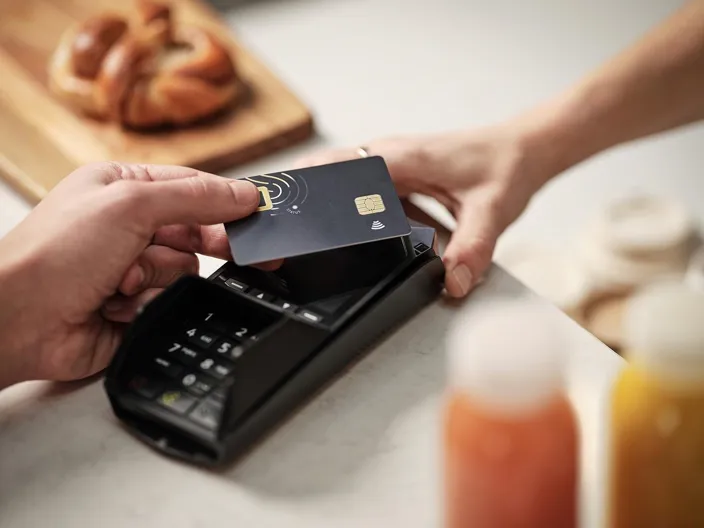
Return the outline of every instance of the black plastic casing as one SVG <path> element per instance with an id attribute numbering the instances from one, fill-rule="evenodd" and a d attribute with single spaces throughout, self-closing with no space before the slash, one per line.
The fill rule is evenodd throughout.
<path id="1" fill-rule="evenodd" d="M 226 263 L 209 278 L 189 277 L 179 280 L 149 304 L 130 326 L 106 374 L 105 387 L 114 412 L 132 434 L 164 454 L 201 465 L 214 466 L 229 463 L 240 456 L 308 399 L 335 378 L 381 337 L 407 320 L 438 297 L 444 280 L 444 266 L 435 251 L 435 229 L 412 222 L 413 232 L 403 243 L 407 256 L 385 270 L 360 296 L 351 300 L 338 318 L 327 324 L 312 323 L 284 310 L 277 311 L 253 298 L 227 288 L 223 279 L 232 276 L 267 277 L 267 273 Z M 269 318 L 269 327 L 237 362 L 233 378 L 228 380 L 222 417 L 216 430 L 206 430 L 166 409 L 148 407 L 127 389 L 127 381 L 140 367 L 140 358 L 149 353 L 155 340 L 183 322 L 184 313 L 203 302 L 231 314 L 246 313 Z"/>

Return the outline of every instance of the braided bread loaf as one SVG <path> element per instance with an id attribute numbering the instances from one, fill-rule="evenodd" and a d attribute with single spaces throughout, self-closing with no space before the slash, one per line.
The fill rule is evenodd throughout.
<path id="1" fill-rule="evenodd" d="M 87 20 L 65 33 L 52 58 L 49 69 L 51 91 L 77 110 L 96 118 L 118 122 L 127 128 L 144 129 L 166 126 L 185 126 L 213 115 L 232 105 L 243 93 L 243 86 L 228 50 L 210 33 L 199 27 L 174 25 L 169 7 L 149 0 L 138 0 L 135 20 L 127 20 L 119 16 L 105 15 Z"/>

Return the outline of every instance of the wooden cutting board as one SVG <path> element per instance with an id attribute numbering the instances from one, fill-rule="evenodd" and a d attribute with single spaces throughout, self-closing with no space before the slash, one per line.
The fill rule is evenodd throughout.
<path id="1" fill-rule="evenodd" d="M 64 30 L 72 24 L 94 14 L 106 11 L 117 12 L 128 10 L 134 5 L 129 0 L 0 0 L 0 174 L 33 203 L 38 202 L 67 174 L 76 167 L 93 161 L 112 160 L 131 162 L 183 165 L 216 172 L 285 147 L 310 136 L 313 127 L 310 112 L 277 78 L 237 41 L 212 8 L 200 0 L 171 0 L 176 20 L 199 25 L 212 31 L 230 46 L 241 75 L 249 85 L 251 93 L 246 102 L 220 118 L 192 128 L 156 133 L 141 133 L 125 131 L 115 124 L 97 122 L 77 114 L 54 98 L 47 89 L 47 62 Z"/>

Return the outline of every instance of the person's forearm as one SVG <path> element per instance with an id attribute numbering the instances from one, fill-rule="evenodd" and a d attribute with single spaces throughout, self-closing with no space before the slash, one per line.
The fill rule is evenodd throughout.
<path id="1" fill-rule="evenodd" d="M 534 143 L 541 152 L 542 162 L 551 166 L 551 177 L 584 160 L 611 147 L 699 120 L 704 118 L 704 0 L 696 0 L 687 4 L 662 24 L 650 32 L 633 46 L 603 66 L 556 99 L 522 117 L 529 143 Z"/>

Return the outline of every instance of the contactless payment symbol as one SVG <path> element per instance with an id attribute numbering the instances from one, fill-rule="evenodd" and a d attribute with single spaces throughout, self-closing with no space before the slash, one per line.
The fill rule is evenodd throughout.
<path id="1" fill-rule="evenodd" d="M 265 174 L 254 177 L 250 177 L 244 178 L 257 185 L 260 195 L 260 202 L 257 211 L 268 211 L 269 216 L 276 216 L 285 212 L 293 215 L 297 215 L 301 213 L 301 207 L 305 202 L 308 196 L 308 186 L 304 178 L 294 172 L 293 175 L 284 172 L 275 174 Z"/>
<path id="2" fill-rule="evenodd" d="M 378 193 L 373 195 L 366 195 L 355 198 L 355 203 L 357 210 L 360 215 L 366 215 L 378 213 L 385 211 L 385 206 L 382 198 Z"/>
<path id="3" fill-rule="evenodd" d="M 256 211 L 263 211 L 272 210 L 273 206 L 270 194 L 268 188 L 264 186 L 260 186 L 256 188 L 260 191 L 260 197 L 259 206 Z"/>

